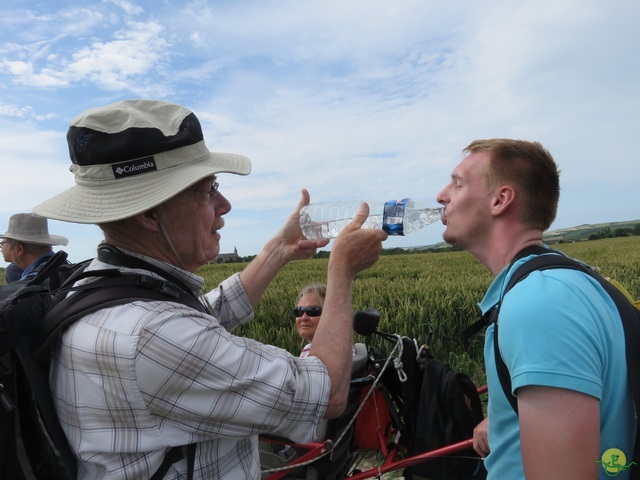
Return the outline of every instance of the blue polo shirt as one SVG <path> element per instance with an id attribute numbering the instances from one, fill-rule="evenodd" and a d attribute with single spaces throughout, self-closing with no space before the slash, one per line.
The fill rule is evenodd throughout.
<path id="1" fill-rule="evenodd" d="M 631 395 L 628 385 L 623 327 L 615 304 L 596 280 L 583 273 L 568 269 L 550 269 L 534 272 L 511 289 L 503 299 L 499 317 L 500 351 L 511 375 L 513 392 L 524 386 L 545 386 L 571 389 L 600 399 L 600 458 L 593 458 L 594 462 L 611 461 L 611 452 L 622 453 L 627 456 L 626 465 L 630 464 L 636 428 Z M 489 391 L 488 415 L 490 419 L 488 433 L 491 452 L 485 460 L 489 480 L 524 479 L 521 454 L 518 419 L 502 390 L 495 366 L 493 324 L 486 331 L 484 353 Z M 483 314 L 498 303 L 511 273 L 531 256 L 517 262 L 510 271 L 503 270 L 493 281 L 480 304 Z M 608 475 L 601 462 L 599 469 L 599 479 L 609 479 L 614 473 L 617 480 L 629 480 L 630 469 L 609 470 Z"/>

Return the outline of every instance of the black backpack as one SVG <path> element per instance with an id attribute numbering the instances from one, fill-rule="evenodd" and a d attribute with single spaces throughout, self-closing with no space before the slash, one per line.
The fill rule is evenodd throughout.
<path id="1" fill-rule="evenodd" d="M 625 334 L 625 344 L 629 385 L 633 398 L 636 415 L 636 438 L 632 458 L 627 461 L 627 465 L 632 465 L 631 479 L 640 477 L 640 329 L 640 312 L 625 296 L 619 289 L 599 274 L 592 268 L 579 261 L 547 248 L 534 246 L 523 249 L 511 263 L 510 267 L 518 260 L 530 255 L 539 255 L 520 266 L 512 275 L 504 290 L 503 296 L 516 284 L 534 271 L 555 268 L 567 268 L 580 271 L 596 279 L 613 300 L 620 314 Z M 496 367 L 501 386 L 514 411 L 518 415 L 517 399 L 511 393 L 511 380 L 510 375 L 500 353 L 498 339 L 498 319 L 500 304 L 487 313 L 488 321 L 494 323 L 494 350 Z M 554 255 L 543 255 L 549 253 L 554 253 Z"/>
<path id="2" fill-rule="evenodd" d="M 474 428 L 483 420 L 484 415 L 479 393 L 473 382 L 466 374 L 454 370 L 447 364 L 433 357 L 428 346 L 431 341 L 431 334 L 424 345 L 419 348 L 415 340 L 385 333 L 377 330 L 381 313 L 370 307 L 364 311 L 356 311 L 354 317 L 354 330 L 359 334 L 367 337 L 374 334 L 401 347 L 396 368 L 387 369 L 382 372 L 381 393 L 387 403 L 391 422 L 398 429 L 400 436 L 387 448 L 395 448 L 399 445 L 406 449 L 405 458 L 444 447 L 472 438 Z M 480 480 L 486 477 L 483 462 L 472 448 L 465 451 L 425 461 L 402 471 L 406 480 Z M 386 360 L 385 356 L 370 349 L 368 354 L 376 372 Z"/>
<path id="3" fill-rule="evenodd" d="M 473 430 L 484 418 L 481 401 L 475 384 L 466 374 L 454 370 L 447 364 L 427 354 L 421 363 L 417 379 L 419 397 L 415 404 L 414 422 L 412 444 L 407 456 L 410 456 L 444 447 L 473 437 Z M 482 461 L 474 450 L 470 449 L 430 460 L 405 469 L 403 473 L 407 480 L 427 479 L 436 480 L 479 480 L 487 477 Z"/>
<path id="4" fill-rule="evenodd" d="M 89 261 L 71 265 L 66 261 L 67 254 L 59 250 L 35 277 L 0 287 L 0 479 L 72 480 L 76 478 L 77 469 L 75 456 L 59 423 L 50 391 L 48 378 L 50 357 L 57 338 L 74 321 L 94 311 L 111 306 L 139 300 L 161 300 L 182 303 L 202 311 L 207 311 L 193 294 L 176 279 L 164 280 L 140 274 L 125 274 L 116 269 L 83 272 Z M 105 245 L 99 252 L 99 257 L 111 264 L 156 271 L 165 277 L 169 276 L 143 261 L 123 254 Z M 184 457 L 183 447 L 174 447 L 168 451 L 162 464 L 151 478 L 162 479 L 171 466 Z M 186 447 L 188 459 L 188 477 L 192 479 L 196 445 Z M 71 287 L 76 281 L 86 277 L 98 278 L 78 287 Z M 66 298 L 69 291 L 75 292 Z"/>

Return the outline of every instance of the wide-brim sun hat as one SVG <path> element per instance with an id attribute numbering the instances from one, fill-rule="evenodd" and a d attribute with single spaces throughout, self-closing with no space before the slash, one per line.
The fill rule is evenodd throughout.
<path id="1" fill-rule="evenodd" d="M 204 178 L 221 173 L 248 175 L 251 170 L 251 162 L 246 156 L 229 153 L 210 152 L 205 144 L 200 123 L 194 113 L 179 105 L 157 100 L 126 100 L 88 110 L 73 119 L 67 135 L 67 139 L 76 185 L 34 207 L 32 211 L 42 216 L 67 222 L 101 224 L 128 218 L 156 207 Z"/>
<path id="2" fill-rule="evenodd" d="M 50 235 L 48 229 L 48 222 L 46 218 L 32 213 L 21 213 L 12 215 L 9 220 L 8 230 L 5 234 L 0 234 L 0 238 L 9 238 L 23 243 L 45 245 L 59 245 L 66 246 L 68 243 L 68 239 L 60 235 Z"/>

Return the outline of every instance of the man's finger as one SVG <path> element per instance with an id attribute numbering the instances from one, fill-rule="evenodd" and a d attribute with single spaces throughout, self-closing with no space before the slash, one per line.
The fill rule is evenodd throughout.
<path id="1" fill-rule="evenodd" d="M 362 227 L 369 215 L 369 205 L 363 201 L 360 206 L 359 210 L 353 218 L 351 223 L 355 224 L 359 227 Z"/>

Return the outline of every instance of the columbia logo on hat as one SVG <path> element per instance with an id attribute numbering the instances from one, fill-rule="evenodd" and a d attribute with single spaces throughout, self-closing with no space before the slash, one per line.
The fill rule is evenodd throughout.
<path id="1" fill-rule="evenodd" d="M 151 156 L 123 163 L 112 165 L 113 172 L 116 179 L 127 177 L 157 170 L 156 164 L 153 157 Z"/>

